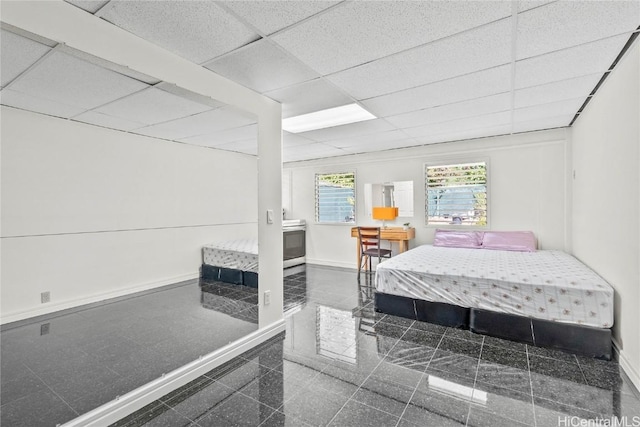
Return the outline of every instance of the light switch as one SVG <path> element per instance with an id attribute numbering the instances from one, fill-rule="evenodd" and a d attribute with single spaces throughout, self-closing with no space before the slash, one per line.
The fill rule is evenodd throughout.
<path id="1" fill-rule="evenodd" d="M 273 210 L 269 209 L 268 211 L 267 209 L 267 224 L 272 224 L 274 220 L 274 214 Z"/>

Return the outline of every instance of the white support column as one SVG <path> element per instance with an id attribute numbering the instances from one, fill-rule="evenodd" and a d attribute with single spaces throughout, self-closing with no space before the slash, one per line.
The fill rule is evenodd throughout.
<path id="1" fill-rule="evenodd" d="M 258 221 L 259 247 L 259 328 L 264 327 L 283 318 L 283 242 L 282 219 L 282 117 L 280 104 L 265 105 L 264 112 L 260 117 L 258 127 L 258 207 L 259 217 Z M 270 303 L 265 305 L 265 292 L 269 292 Z M 267 212 L 270 212 L 270 222 L 268 220 Z"/>

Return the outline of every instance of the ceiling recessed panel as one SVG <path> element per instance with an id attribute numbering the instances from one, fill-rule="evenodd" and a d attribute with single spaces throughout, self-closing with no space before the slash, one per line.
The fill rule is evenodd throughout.
<path id="1" fill-rule="evenodd" d="M 607 71 L 628 40 L 629 35 L 625 34 L 572 48 L 515 62 L 516 64 L 515 88 L 519 89 L 553 82 Z"/>
<path id="2" fill-rule="evenodd" d="M 107 103 L 145 88 L 146 84 L 61 52 L 53 52 L 22 76 L 10 85 L 11 89 L 54 102 L 90 109 Z"/>
<path id="3" fill-rule="evenodd" d="M 65 1 L 93 14 L 103 7 L 103 6 L 109 2 L 109 0 L 65 0 Z"/>
<path id="4" fill-rule="evenodd" d="M 209 106 L 191 101 L 155 88 L 149 88 L 96 109 L 95 111 L 112 116 L 119 117 L 150 125 L 188 116 L 211 109 Z"/>
<path id="5" fill-rule="evenodd" d="M 640 24 L 640 2 L 636 1 L 559 1 L 522 13 L 518 15 L 517 45 L 517 59 L 522 59 L 550 52 L 575 46 L 635 30 Z"/>
<path id="6" fill-rule="evenodd" d="M 118 130 L 127 131 L 139 128 L 145 125 L 142 123 L 122 118 L 99 113 L 92 111 L 88 111 L 72 118 L 74 120 Z"/>
<path id="7" fill-rule="evenodd" d="M 346 69 L 482 25 L 511 15 L 511 6 L 509 2 L 489 2 L 389 1 L 347 2 L 296 26 L 274 36 L 275 41 L 323 75 Z"/>
<path id="8" fill-rule="evenodd" d="M 602 77 L 602 74 L 593 74 L 581 77 L 518 90 L 515 91 L 515 97 L 514 108 L 520 108 L 580 97 L 586 98 L 592 91 Z"/>
<path id="9" fill-rule="evenodd" d="M 49 47 L 13 33 L 5 30 L 1 30 L 0 43 L 0 66 L 1 86 L 3 87 L 17 77 L 26 70 L 39 59 L 45 55 L 50 49 Z"/>
<path id="10" fill-rule="evenodd" d="M 257 137 L 257 125 L 249 125 L 203 135 L 196 136 L 179 139 L 179 141 L 192 144 L 207 146 L 214 146 L 221 145 L 233 142 L 246 140 Z"/>
<path id="11" fill-rule="evenodd" d="M 291 117 L 349 104 L 355 102 L 352 98 L 342 92 L 333 85 L 323 79 L 317 79 L 265 93 L 265 95 L 273 99 L 282 103 L 283 114 L 283 118 Z"/>
<path id="12" fill-rule="evenodd" d="M 230 107 L 220 108 L 221 109 L 212 110 L 155 125 L 145 128 L 146 135 L 153 131 L 154 134 L 161 135 L 166 131 L 167 138 L 174 139 L 180 139 L 200 135 L 207 135 L 222 130 L 240 127 L 255 123 L 255 119 L 249 117 Z"/>
<path id="13" fill-rule="evenodd" d="M 264 34 L 271 34 L 277 31 L 318 13 L 327 8 L 339 3 L 339 1 L 244 1 L 234 0 L 221 2 L 247 22 L 252 25 Z"/>
<path id="14" fill-rule="evenodd" d="M 254 31 L 248 28 L 228 12 L 211 1 L 112 1 L 105 9 L 102 18 L 140 37 L 199 64 L 236 49 L 260 38 Z"/>
<path id="15" fill-rule="evenodd" d="M 328 128 L 305 132 L 301 133 L 300 135 L 306 138 L 319 142 L 365 135 L 369 135 L 395 129 L 395 127 L 383 120 L 377 119 L 365 121 Z"/>
<path id="16" fill-rule="evenodd" d="M 67 118 L 74 116 L 84 111 L 86 109 L 76 106 L 68 105 L 53 101 L 33 96 L 5 88 L 0 93 L 0 103 L 4 105 L 53 116 Z"/>
<path id="17" fill-rule="evenodd" d="M 503 20 L 391 56 L 349 69 L 327 77 L 331 81 L 359 100 L 390 93 L 502 65 L 511 62 L 511 38 L 512 26 L 509 18 Z"/>
<path id="18" fill-rule="evenodd" d="M 404 128 L 436 123 L 497 112 L 510 110 L 511 106 L 511 93 L 504 93 L 462 102 L 440 106 L 394 116 L 386 117 L 386 120 L 400 128 Z"/>
<path id="19" fill-rule="evenodd" d="M 585 101 L 586 97 L 579 98 L 544 104 L 514 110 L 513 122 L 518 122 L 531 121 L 551 117 L 561 117 L 574 116 Z M 568 126 L 570 122 L 570 120 L 563 125 Z"/>
<path id="20" fill-rule="evenodd" d="M 386 117 L 437 106 L 444 105 L 506 92 L 511 89 L 511 65 L 506 65 L 486 70 L 399 92 L 370 99 L 361 102 L 368 110 L 378 117 Z"/>
<path id="21" fill-rule="evenodd" d="M 205 67 L 244 86 L 248 87 L 261 93 L 317 78 L 318 74 L 280 49 L 269 41 L 263 39 L 245 47 L 206 64 Z"/>

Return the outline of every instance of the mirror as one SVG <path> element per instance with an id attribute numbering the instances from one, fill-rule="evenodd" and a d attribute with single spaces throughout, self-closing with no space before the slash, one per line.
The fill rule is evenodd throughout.
<path id="1" fill-rule="evenodd" d="M 398 182 L 374 183 L 376 184 L 368 183 L 364 184 L 365 211 L 368 218 L 371 218 L 373 206 L 398 207 L 398 217 L 414 217 L 413 207 L 414 209 L 413 185 L 413 181 L 400 181 Z"/>

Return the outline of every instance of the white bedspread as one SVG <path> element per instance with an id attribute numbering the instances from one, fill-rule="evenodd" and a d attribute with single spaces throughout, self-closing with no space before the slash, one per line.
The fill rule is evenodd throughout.
<path id="1" fill-rule="evenodd" d="M 376 273 L 376 287 L 379 292 L 430 301 L 443 302 L 465 307 L 477 308 L 555 321 L 607 328 L 613 326 L 613 288 L 592 270 L 573 257 L 561 251 L 518 252 L 493 250 L 438 247 L 424 245 L 393 257 L 379 264 Z"/>
<path id="2" fill-rule="evenodd" d="M 254 272 L 258 272 L 258 243 L 257 239 L 238 239 L 208 244 L 203 247 L 203 259 L 204 263 L 213 266 L 222 267 Z"/>

